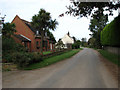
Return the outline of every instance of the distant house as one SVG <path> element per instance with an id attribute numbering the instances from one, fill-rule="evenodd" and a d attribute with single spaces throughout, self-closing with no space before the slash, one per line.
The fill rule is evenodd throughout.
<path id="1" fill-rule="evenodd" d="M 66 35 L 65 34 L 63 38 L 61 38 L 62 43 L 63 41 L 64 47 L 65 48 L 72 48 L 72 44 L 74 44 L 74 39 L 70 36 L 69 31 Z"/>
<path id="2" fill-rule="evenodd" d="M 17 33 L 16 31 L 15 34 L 13 37 L 17 43 L 19 43 L 26 47 L 28 50 L 28 51 L 33 52 L 39 52 L 41 47 L 40 45 L 41 41 L 41 33 L 37 30 L 35 30 L 35 29 L 31 27 L 31 23 L 27 21 L 22 19 L 17 15 L 16 15 L 12 22 L 13 23 L 16 25 L 16 29 Z M 54 48 L 54 44 L 47 35 L 47 33 L 44 33 L 43 47 L 43 51 L 53 50 L 52 49 Z"/>

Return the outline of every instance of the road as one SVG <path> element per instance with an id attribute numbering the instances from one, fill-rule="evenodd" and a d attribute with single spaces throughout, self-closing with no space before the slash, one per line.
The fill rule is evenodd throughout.
<path id="1" fill-rule="evenodd" d="M 96 51 L 92 49 L 85 48 L 85 49 L 81 51 L 71 58 L 67 59 L 46 67 L 39 69 L 28 71 L 18 71 L 4 72 L 3 75 L 3 88 L 117 88 L 117 82 L 114 78 L 109 71 L 100 60 L 100 59 Z"/>

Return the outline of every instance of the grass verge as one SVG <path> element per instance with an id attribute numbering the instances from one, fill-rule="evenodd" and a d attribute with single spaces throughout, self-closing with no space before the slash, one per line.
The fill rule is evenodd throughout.
<path id="1" fill-rule="evenodd" d="M 119 66 L 120 66 L 120 60 L 119 62 L 120 56 L 120 55 L 117 55 L 109 52 L 105 50 L 98 50 L 101 54 L 101 55 L 110 61 Z"/>
<path id="2" fill-rule="evenodd" d="M 23 69 L 26 70 L 30 70 L 44 67 L 52 64 L 57 62 L 71 57 L 80 51 L 80 49 L 74 49 L 76 50 L 72 50 L 64 53 L 60 55 L 55 56 L 45 59 L 41 62 L 33 64 Z"/>

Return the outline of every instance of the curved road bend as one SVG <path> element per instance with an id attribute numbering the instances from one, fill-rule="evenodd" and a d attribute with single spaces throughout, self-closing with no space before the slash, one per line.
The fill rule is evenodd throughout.
<path id="1" fill-rule="evenodd" d="M 19 71 L 3 72 L 3 88 L 116 88 L 118 87 L 117 82 L 104 65 L 100 60 L 96 52 L 92 49 L 85 48 L 85 49 L 81 51 L 77 54 L 71 58 L 66 60 L 61 61 L 57 63 L 44 68 L 28 71 Z"/>

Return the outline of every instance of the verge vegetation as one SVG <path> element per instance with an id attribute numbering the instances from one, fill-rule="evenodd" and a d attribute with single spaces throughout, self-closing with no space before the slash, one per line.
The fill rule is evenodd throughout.
<path id="1" fill-rule="evenodd" d="M 57 62 L 71 57 L 80 51 L 82 49 L 73 49 L 75 50 L 71 50 L 56 56 L 53 56 L 49 58 L 47 58 L 42 61 L 38 63 L 32 64 L 29 66 L 24 68 L 24 70 L 30 70 L 39 68 L 47 66 Z"/>
<path id="2" fill-rule="evenodd" d="M 119 63 L 120 55 L 117 55 L 109 52 L 105 50 L 98 50 L 103 57 L 104 57 L 113 63 L 119 66 L 120 66 L 120 61 Z"/>

